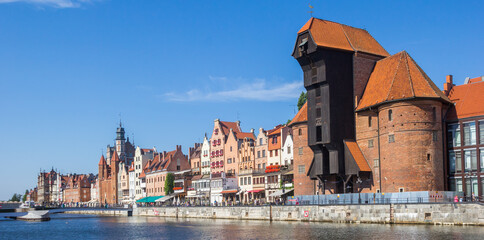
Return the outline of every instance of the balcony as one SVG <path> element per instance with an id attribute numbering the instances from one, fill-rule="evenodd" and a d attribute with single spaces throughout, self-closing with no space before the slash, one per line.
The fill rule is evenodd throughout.
<path id="1" fill-rule="evenodd" d="M 243 175 L 256 174 L 264 174 L 265 172 L 265 170 L 263 169 L 242 169 L 244 170 L 239 170 L 239 175 Z"/>
<path id="2" fill-rule="evenodd" d="M 180 193 L 184 192 L 185 188 L 184 190 L 184 187 L 174 187 L 173 189 L 175 194 L 176 193 Z"/>

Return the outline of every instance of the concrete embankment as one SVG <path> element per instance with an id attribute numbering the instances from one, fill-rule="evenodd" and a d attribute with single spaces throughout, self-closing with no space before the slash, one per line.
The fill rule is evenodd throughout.
<path id="1" fill-rule="evenodd" d="M 382 204 L 380 205 L 341 205 L 319 206 L 272 206 L 250 207 L 145 207 L 133 209 L 133 216 L 154 216 L 188 218 L 236 219 L 249 220 L 290 221 L 338 222 L 345 223 L 392 223 L 431 224 L 454 225 L 479 225 L 484 226 L 484 206 L 480 204 Z"/>
<path id="2" fill-rule="evenodd" d="M 70 214 L 90 214 L 95 215 L 114 216 L 130 216 L 132 215 L 132 211 L 130 209 L 129 211 L 123 210 L 82 210 L 78 211 L 67 211 L 63 213 Z"/>

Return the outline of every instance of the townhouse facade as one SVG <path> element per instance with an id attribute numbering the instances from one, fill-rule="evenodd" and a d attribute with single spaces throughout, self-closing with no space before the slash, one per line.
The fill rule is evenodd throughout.
<path id="1" fill-rule="evenodd" d="M 205 134 L 204 139 L 202 145 L 201 152 L 202 150 L 201 161 L 201 169 L 202 175 L 210 175 L 211 171 L 210 149 L 210 145 L 209 140 L 208 140 L 206 135 Z"/>
<path id="2" fill-rule="evenodd" d="M 146 185 L 145 181 L 144 183 L 145 178 L 140 178 L 140 176 L 149 160 L 153 159 L 157 149 L 153 148 L 154 149 L 141 148 L 138 146 L 135 151 L 134 162 L 134 178 L 135 184 L 134 182 L 135 199 L 140 199 L 146 197 L 146 191 L 145 193 Z"/>
<path id="3" fill-rule="evenodd" d="M 449 190 L 463 192 L 468 199 L 484 199 L 484 77 L 470 78 L 466 78 L 463 85 L 454 85 L 452 76 L 448 74 L 444 88 L 444 94 L 454 103 L 448 111 L 445 123 L 446 129 L 446 143 L 447 149 L 446 154 L 447 158 L 446 165 L 446 183 Z"/>
<path id="4" fill-rule="evenodd" d="M 165 196 L 165 184 L 166 178 L 168 173 L 179 174 L 183 174 L 191 171 L 190 164 L 188 160 L 188 156 L 183 154 L 181 145 L 177 145 L 175 150 L 168 152 L 159 153 L 155 155 L 154 159 L 148 162 L 147 166 L 144 170 L 146 181 L 146 196 Z"/>

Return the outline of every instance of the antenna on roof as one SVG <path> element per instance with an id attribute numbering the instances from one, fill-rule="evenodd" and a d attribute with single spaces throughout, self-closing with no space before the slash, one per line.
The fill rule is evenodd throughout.
<path id="1" fill-rule="evenodd" d="M 122 113 L 117 114 L 119 115 L 119 120 L 120 118 L 119 125 L 121 127 L 122 127 L 121 114 Z"/>
<path id="2" fill-rule="evenodd" d="M 297 112 L 296 109 L 297 105 L 290 105 L 288 106 L 293 107 L 294 116 Z"/>
<path id="3" fill-rule="evenodd" d="M 314 7 L 309 3 L 308 5 L 310 9 L 311 10 L 307 12 L 310 13 L 310 16 L 313 17 L 313 9 Z"/>

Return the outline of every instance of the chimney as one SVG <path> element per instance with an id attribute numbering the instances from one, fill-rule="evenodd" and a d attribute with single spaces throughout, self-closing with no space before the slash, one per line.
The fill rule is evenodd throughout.
<path id="1" fill-rule="evenodd" d="M 195 148 L 189 147 L 189 156 L 192 156 L 193 153 Z M 195 145 L 196 147 L 196 144 Z"/>
<path id="2" fill-rule="evenodd" d="M 453 76 L 451 75 L 447 75 L 446 78 L 446 83 L 444 83 L 444 93 L 447 97 L 448 96 L 453 86 L 454 86 L 453 81 Z"/>
<path id="3" fill-rule="evenodd" d="M 250 132 L 253 134 L 254 134 L 254 128 L 251 128 Z"/>

